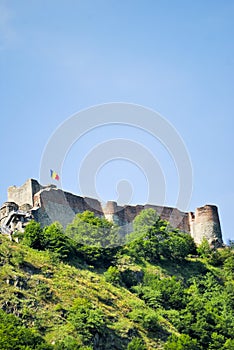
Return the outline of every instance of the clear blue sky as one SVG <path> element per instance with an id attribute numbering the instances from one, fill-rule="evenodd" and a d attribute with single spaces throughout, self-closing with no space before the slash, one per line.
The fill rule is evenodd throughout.
<path id="1" fill-rule="evenodd" d="M 234 135 L 234 1 L 150 0 L 143 1 L 135 0 L 104 1 L 74 0 L 60 1 L 0 0 L 0 56 L 1 172 L 1 183 L 0 200 L 5 202 L 7 186 L 23 184 L 28 177 L 39 178 L 40 163 L 44 148 L 55 129 L 68 117 L 84 108 L 107 102 L 127 102 L 139 104 L 156 110 L 174 126 L 184 141 L 191 158 L 194 173 L 192 198 L 188 211 L 208 203 L 218 204 L 224 237 L 234 239 L 233 216 L 234 188 L 234 166 L 233 161 Z M 101 169 L 97 178 L 98 191 L 103 199 L 115 199 L 115 189 L 118 179 L 127 179 L 135 190 L 132 202 L 144 202 L 147 190 L 144 176 L 128 162 L 115 160 Z M 91 135 L 74 145 L 64 162 L 63 177 L 63 188 L 78 193 L 77 175 L 81 153 L 87 154 L 94 145 L 95 135 Z M 102 129 L 102 140 L 119 136 L 124 138 L 139 139 L 150 149 L 150 138 L 120 127 L 117 129 Z M 173 205 L 177 185 L 166 159 L 168 155 L 160 158 L 161 166 L 165 171 L 169 194 L 166 204 Z"/>

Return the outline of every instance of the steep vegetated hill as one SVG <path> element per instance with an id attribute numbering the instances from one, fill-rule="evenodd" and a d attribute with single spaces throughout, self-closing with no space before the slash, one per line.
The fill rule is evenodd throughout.
<path id="1" fill-rule="evenodd" d="M 234 264 L 233 243 L 219 250 L 211 249 L 205 239 L 198 249 L 189 235 L 171 228 L 169 224 L 159 218 L 155 212 L 150 209 L 144 211 L 135 219 L 134 230 L 123 243 L 123 237 L 118 235 L 118 228 L 109 223 L 104 219 L 97 218 L 90 212 L 79 214 L 64 232 L 60 224 L 56 223 L 42 229 L 38 223 L 32 221 L 27 226 L 24 234 L 14 233 L 12 241 L 2 235 L 0 241 L 0 349 L 18 349 L 23 350 L 38 349 L 73 350 L 107 349 L 129 350 L 160 349 L 219 350 L 234 349 Z"/>

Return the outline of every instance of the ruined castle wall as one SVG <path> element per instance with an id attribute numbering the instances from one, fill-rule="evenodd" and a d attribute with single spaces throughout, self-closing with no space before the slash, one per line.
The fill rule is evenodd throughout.
<path id="1" fill-rule="evenodd" d="M 189 221 L 188 217 L 188 213 L 186 213 L 182 212 L 175 208 L 167 207 L 163 207 L 163 208 L 160 214 L 160 210 L 159 212 L 161 219 L 168 221 L 169 221 L 172 226 L 181 230 L 181 231 L 188 232 L 189 234 L 190 230 Z"/>
<path id="2" fill-rule="evenodd" d="M 12 202 L 7 202 L 3 203 L 3 204 L 0 209 L 0 223 L 1 225 L 4 224 L 5 219 L 7 218 L 11 211 L 17 211 L 18 209 L 18 205 L 16 203 Z"/>
<path id="3" fill-rule="evenodd" d="M 104 215 L 108 220 L 113 221 L 117 224 L 121 226 L 128 226 L 127 231 L 130 232 L 132 231 L 132 223 L 135 218 L 142 210 L 151 208 L 155 210 L 163 220 L 169 221 L 173 227 L 178 228 L 185 232 L 189 232 L 190 230 L 188 215 L 187 213 L 184 213 L 175 208 L 165 207 L 147 204 L 148 205 L 139 205 L 133 206 L 129 205 L 122 207 L 118 206 L 116 202 L 108 202 L 106 207 L 104 210 Z"/>
<path id="4" fill-rule="evenodd" d="M 34 180 L 30 179 L 29 178 L 26 182 L 26 183 L 19 187 L 13 186 L 12 186 L 8 188 L 8 201 L 14 202 L 18 204 L 19 205 L 23 205 L 23 204 L 27 203 L 33 206 L 33 193 L 32 190 L 34 189 L 32 188 L 38 186 L 35 184 L 33 184 Z M 38 192 L 40 189 L 41 188 L 38 188 Z M 38 183 L 37 184 L 40 186 Z"/>
<path id="5" fill-rule="evenodd" d="M 163 220 L 169 221 L 172 226 L 190 234 L 198 245 L 205 236 L 211 245 L 221 246 L 223 242 L 217 207 L 212 205 L 207 205 L 203 207 L 197 208 L 195 213 L 185 213 L 173 208 L 147 204 L 132 206 L 134 205 L 118 206 L 116 202 L 111 201 L 107 203 L 106 207 L 102 208 L 101 204 L 98 200 L 86 197 L 80 197 L 56 188 L 54 185 L 42 186 L 34 179 L 28 179 L 25 184 L 19 187 L 11 186 L 8 190 L 8 202 L 15 204 L 21 208 L 27 207 L 29 212 L 32 207 L 32 213 L 36 221 L 40 222 L 44 226 L 48 225 L 55 221 L 59 221 L 65 228 L 73 219 L 76 214 L 89 210 L 99 217 L 105 217 L 109 220 L 114 222 L 122 228 L 122 232 L 126 234 L 132 231 L 132 224 L 135 217 L 144 209 L 151 208 L 157 211 L 157 212 Z M 4 205 L 0 208 L 0 222 L 6 215 L 6 209 Z M 7 208 L 10 209 L 9 203 Z"/>
<path id="6" fill-rule="evenodd" d="M 219 218 L 218 210 L 216 206 L 212 205 L 206 205 L 203 207 L 197 208 L 194 215 L 190 214 L 190 218 L 191 234 L 196 244 L 200 244 L 204 236 L 212 246 L 213 245 L 217 247 L 223 244 L 221 228 Z"/>
<path id="7" fill-rule="evenodd" d="M 85 198 L 71 194 L 72 193 L 65 192 L 59 189 L 47 188 L 48 189 L 43 189 L 36 193 L 34 197 L 35 208 L 34 212 L 34 218 L 38 221 L 44 226 L 48 225 L 55 221 L 58 221 L 65 227 L 73 221 L 75 215 L 78 213 L 84 212 L 85 210 L 89 210 L 95 213 L 95 215 L 101 216 L 103 215 L 102 210 L 100 203 L 96 200 L 91 198 Z"/>
<path id="8" fill-rule="evenodd" d="M 26 204 L 30 204 L 33 208 L 34 204 L 34 195 L 42 189 L 49 187 L 53 188 L 57 187 L 53 185 L 45 186 L 40 185 L 37 180 L 33 179 L 28 179 L 23 185 L 18 187 L 16 186 L 12 186 L 8 188 L 8 201 L 10 202 L 14 202 L 18 205 L 20 206 Z"/>

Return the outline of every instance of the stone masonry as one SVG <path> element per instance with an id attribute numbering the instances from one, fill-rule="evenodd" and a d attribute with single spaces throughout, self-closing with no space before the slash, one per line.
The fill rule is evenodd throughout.
<path id="1" fill-rule="evenodd" d="M 0 209 L 0 223 L 2 227 L 6 221 L 6 210 L 14 211 L 16 207 L 29 213 L 33 218 L 44 226 L 48 225 L 55 221 L 59 221 L 65 228 L 71 222 L 76 214 L 88 210 L 94 212 L 96 216 L 104 217 L 120 226 L 124 234 L 132 231 L 132 223 L 135 217 L 144 209 L 151 208 L 157 211 L 161 218 L 170 222 L 172 226 L 190 234 L 194 239 L 197 244 L 201 243 L 203 237 L 207 238 L 210 244 L 217 246 L 222 246 L 223 242 L 217 206 L 211 205 L 206 205 L 196 209 L 195 213 L 191 212 L 187 213 L 174 208 L 148 204 L 144 205 L 131 205 L 119 206 L 115 201 L 109 201 L 104 207 L 98 200 L 86 197 L 79 196 L 57 189 L 55 185 L 41 186 L 36 179 L 28 179 L 25 184 L 19 187 L 14 186 L 8 187 L 8 200 Z M 11 209 L 5 207 L 8 202 Z"/>

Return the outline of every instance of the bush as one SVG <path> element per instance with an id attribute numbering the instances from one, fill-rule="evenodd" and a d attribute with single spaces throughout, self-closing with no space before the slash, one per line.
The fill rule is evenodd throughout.
<path id="1" fill-rule="evenodd" d="M 54 253 L 58 258 L 63 260 L 67 260 L 73 257 L 75 253 L 75 249 L 74 242 L 68 237 L 64 233 L 63 228 L 61 224 L 57 222 L 55 222 L 48 226 L 43 229 L 41 228 L 40 224 L 34 221 L 32 221 L 26 226 L 23 241 L 23 243 L 27 245 L 32 248 L 39 250 L 48 250 Z"/>
<path id="2" fill-rule="evenodd" d="M 147 349 L 142 339 L 135 337 L 137 338 L 133 338 L 131 342 L 128 345 L 127 350 L 145 350 Z"/>
<path id="3" fill-rule="evenodd" d="M 111 266 L 110 266 L 106 272 L 104 274 L 106 281 L 111 283 L 115 285 L 118 285 L 119 284 L 121 279 L 120 276 L 120 272 L 117 267 Z"/>
<path id="4" fill-rule="evenodd" d="M 138 310 L 139 309 L 135 309 L 129 313 L 129 318 L 135 322 L 141 324 L 144 329 L 151 332 L 155 332 L 160 328 L 158 320 L 158 315 L 156 311 L 148 309 L 144 309 Z"/>
<path id="5" fill-rule="evenodd" d="M 71 323 L 75 330 L 81 337 L 84 343 L 89 343 L 92 339 L 95 333 L 102 333 L 105 325 L 104 314 L 100 309 L 94 307 L 87 299 L 83 298 L 77 298 L 74 302 L 73 306 L 70 310 L 68 316 L 68 321 Z"/>
<path id="6" fill-rule="evenodd" d="M 52 346 L 48 345 L 44 340 L 39 334 L 35 333 L 35 331 L 29 328 L 22 326 L 21 321 L 13 315 L 9 315 L 4 312 L 0 309 L 0 350 L 10 350 L 14 349 L 25 350 L 33 349 L 37 350 L 41 349 L 42 350 L 51 350 Z"/>
<path id="7" fill-rule="evenodd" d="M 199 254 L 202 258 L 209 258 L 211 253 L 212 253 L 212 250 L 209 244 L 209 243 L 205 237 L 204 236 L 201 243 L 198 247 L 197 250 Z"/>
<path id="8" fill-rule="evenodd" d="M 197 341 L 198 340 L 192 339 L 189 335 L 185 334 L 183 334 L 178 337 L 174 335 L 171 336 L 165 344 L 164 350 L 198 350 L 199 348 Z"/>
<path id="9" fill-rule="evenodd" d="M 126 270 L 121 271 L 121 280 L 123 283 L 127 288 L 132 288 L 130 287 L 135 286 L 143 281 L 143 278 L 144 274 L 142 270 L 135 270 L 130 268 L 124 269 Z"/>
<path id="10" fill-rule="evenodd" d="M 114 263 L 115 263 L 116 259 L 116 255 L 119 249 L 119 247 L 110 247 L 105 248 L 97 246 L 88 246 L 80 244 L 76 244 L 76 256 L 84 261 L 88 264 L 97 267 L 107 268 Z"/>
<path id="11" fill-rule="evenodd" d="M 57 222 L 56 222 L 45 228 L 43 232 L 44 234 L 44 249 L 47 249 L 52 252 L 56 254 L 60 259 L 65 260 L 71 259 L 75 254 L 75 247 L 73 242 L 69 237 L 64 234 L 63 228 L 61 224 Z"/>

